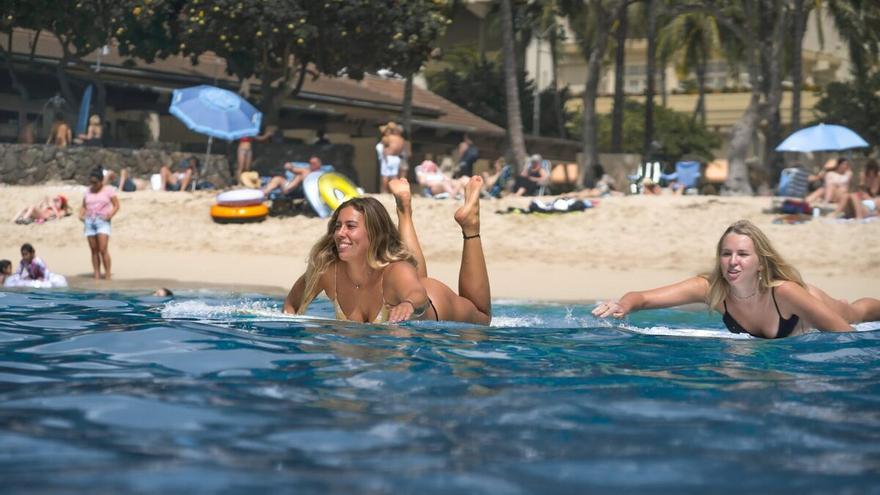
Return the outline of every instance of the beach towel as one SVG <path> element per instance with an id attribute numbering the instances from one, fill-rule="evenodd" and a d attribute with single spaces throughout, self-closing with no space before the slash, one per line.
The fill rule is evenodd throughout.
<path id="1" fill-rule="evenodd" d="M 571 213 L 570 212 L 584 211 L 597 205 L 599 201 L 593 200 L 583 200 L 571 198 L 558 198 L 550 202 L 546 202 L 538 200 L 531 201 L 527 209 L 515 207 L 508 207 L 507 210 L 499 210 L 495 213 L 502 214 L 531 214 L 535 213 L 544 214 Z"/>

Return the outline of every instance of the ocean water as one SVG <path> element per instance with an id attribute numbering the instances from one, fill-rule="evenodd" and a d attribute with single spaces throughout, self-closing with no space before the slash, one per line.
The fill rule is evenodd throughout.
<path id="1" fill-rule="evenodd" d="M 2 493 L 401 493 L 433 494 L 612 493 L 880 493 L 880 335 L 875 324 L 860 325 L 859 332 L 844 334 L 815 333 L 774 342 L 727 334 L 718 317 L 702 312 L 670 310 L 641 312 L 625 322 L 596 321 L 588 306 L 496 302 L 493 327 L 423 322 L 394 326 L 350 324 L 325 320 L 333 314 L 326 299 L 313 305 L 309 320 L 280 315 L 281 300 L 258 295 L 187 291 L 170 300 L 129 293 L 52 291 L 44 292 L 0 292 L 0 482 Z"/>

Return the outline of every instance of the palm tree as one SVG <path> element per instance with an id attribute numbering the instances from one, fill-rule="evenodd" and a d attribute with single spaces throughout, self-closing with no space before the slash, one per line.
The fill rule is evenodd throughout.
<path id="1" fill-rule="evenodd" d="M 869 98 L 866 82 L 869 78 L 872 66 L 876 63 L 880 54 L 880 6 L 876 0 L 827 0 L 828 10 L 838 31 L 847 44 L 854 77 L 858 95 L 863 102 Z"/>
<path id="2" fill-rule="evenodd" d="M 629 15 L 625 3 L 623 8 L 619 10 L 615 20 L 615 29 L 614 33 L 615 45 L 615 77 L 611 131 L 611 153 L 619 153 L 622 149 L 622 137 L 625 91 L 624 85 L 625 73 L 625 44 L 628 33 L 628 21 Z"/>
<path id="3" fill-rule="evenodd" d="M 506 96 L 507 130 L 511 147 L 515 160 L 517 168 L 524 166 L 527 160 L 527 153 L 524 139 L 518 87 L 516 59 L 514 42 L 511 0 L 501 0 L 502 55 Z"/>
<path id="4" fill-rule="evenodd" d="M 582 185 L 586 176 L 599 161 L 598 152 L 596 101 L 601 74 L 603 59 L 606 53 L 611 32 L 611 22 L 614 15 L 628 0 L 590 0 L 584 1 L 568 0 L 561 3 L 562 10 L 569 20 L 569 24 L 575 33 L 580 48 L 587 63 L 586 75 L 582 100 L 583 123 L 582 132 L 583 161 L 578 180 Z"/>
<path id="5" fill-rule="evenodd" d="M 693 118 L 705 125 L 706 121 L 706 107 L 705 103 L 706 85 L 706 74 L 709 59 L 719 51 L 721 44 L 719 27 L 714 17 L 703 13 L 696 12 L 679 15 L 661 29 L 658 36 L 658 51 L 662 53 L 672 53 L 676 60 L 675 66 L 680 79 L 693 72 L 696 77 L 698 92 L 698 98 L 694 109 Z"/>

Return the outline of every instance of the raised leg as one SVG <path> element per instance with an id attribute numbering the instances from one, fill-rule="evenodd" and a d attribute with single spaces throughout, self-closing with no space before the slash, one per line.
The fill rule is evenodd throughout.
<path id="1" fill-rule="evenodd" d="M 411 188 L 406 178 L 392 180 L 388 182 L 388 187 L 395 199 L 398 219 L 398 228 L 404 245 L 408 248 L 415 258 L 418 264 L 417 270 L 420 278 L 427 278 L 427 272 L 426 261 L 417 236 L 412 217 L 411 196 Z"/>
<path id="2" fill-rule="evenodd" d="M 461 264 L 459 275 L 459 296 L 470 301 L 486 319 L 485 324 L 491 319 L 491 295 L 487 268 L 480 236 L 480 193 L 483 182 L 482 177 L 472 176 L 465 187 L 465 204 L 455 212 L 454 219 L 461 227 L 464 238 Z"/>

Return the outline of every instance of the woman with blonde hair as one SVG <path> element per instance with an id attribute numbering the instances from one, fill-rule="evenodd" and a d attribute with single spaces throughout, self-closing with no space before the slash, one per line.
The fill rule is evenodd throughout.
<path id="1" fill-rule="evenodd" d="M 785 261 L 773 247 L 763 232 L 747 220 L 740 220 L 728 227 L 717 244 L 715 268 L 707 275 L 697 276 L 669 286 L 643 291 L 626 293 L 620 300 L 600 303 L 593 311 L 594 316 L 621 318 L 633 311 L 669 307 L 692 303 L 705 303 L 712 309 L 721 313 L 726 327 L 733 333 L 745 333 L 764 338 L 780 338 L 805 332 L 809 328 L 838 332 L 851 331 L 851 323 L 880 320 L 880 299 L 863 298 L 851 303 L 833 299 L 823 291 L 804 282 L 796 269 Z"/>
<path id="2" fill-rule="evenodd" d="M 284 303 L 284 312 L 303 314 L 311 301 L 323 291 L 333 302 L 338 319 L 368 323 L 381 322 L 397 322 L 411 319 L 446 320 L 483 324 L 491 322 L 491 307 L 489 281 L 480 236 L 479 201 L 482 179 L 474 176 L 466 187 L 466 203 L 456 211 L 454 217 L 462 229 L 463 248 L 459 279 L 459 295 L 441 282 L 427 276 L 427 269 L 415 230 L 412 217 L 410 187 L 405 179 L 391 180 L 389 186 L 396 200 L 399 225 L 395 227 L 387 211 L 375 198 L 365 197 L 351 199 L 339 206 L 329 220 L 327 231 L 312 248 L 306 272 L 295 282 Z"/>

